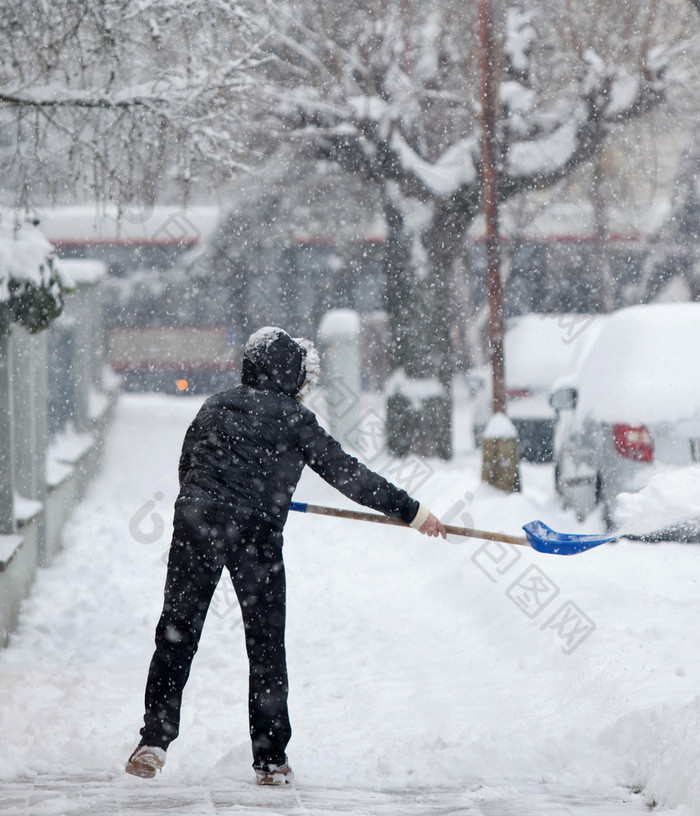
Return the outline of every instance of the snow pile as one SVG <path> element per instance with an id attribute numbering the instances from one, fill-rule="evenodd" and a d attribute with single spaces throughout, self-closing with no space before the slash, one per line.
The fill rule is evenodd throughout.
<path id="1" fill-rule="evenodd" d="M 432 377 L 420 378 L 410 378 L 402 366 L 393 372 L 385 384 L 385 392 L 387 396 L 401 395 L 407 398 L 415 410 L 422 410 L 424 402 L 427 400 L 444 396 L 444 388 L 437 378 Z"/>
<path id="2" fill-rule="evenodd" d="M 619 494 L 616 512 L 616 520 L 620 528 L 630 534 L 641 535 L 669 528 L 681 528 L 685 526 L 700 528 L 700 464 L 675 471 L 659 473 L 653 476 L 648 485 L 638 492 Z"/>
<path id="3" fill-rule="evenodd" d="M 53 437 L 47 451 L 46 466 L 46 481 L 48 486 L 55 486 L 59 484 L 72 472 L 75 465 L 95 444 L 95 437 L 88 433 L 77 433 L 71 424 L 65 430 Z"/>
<path id="4" fill-rule="evenodd" d="M 324 314 L 319 324 L 318 331 L 318 339 L 325 343 L 331 343 L 337 341 L 354 340 L 358 338 L 361 328 L 361 321 L 358 313 L 351 309 L 333 309 Z"/>
<path id="5" fill-rule="evenodd" d="M 664 542 L 653 546 L 623 540 L 571 558 L 541 555 L 528 549 L 455 537 L 438 541 L 404 529 L 293 513 L 284 532 L 288 595 L 287 640 L 294 735 L 288 752 L 299 781 L 291 799 L 258 802 L 255 809 L 304 811 L 309 791 L 334 790 L 343 806 L 361 789 L 373 800 L 357 813 L 379 813 L 379 792 L 401 791 L 403 805 L 381 813 L 428 813 L 427 799 L 436 791 L 455 791 L 454 813 L 496 798 L 508 787 L 522 813 L 646 813 L 631 787 L 644 788 L 646 800 L 678 808 L 676 816 L 700 815 L 699 717 L 700 659 L 698 643 L 700 548 Z M 184 699 L 181 735 L 171 747 L 163 774 L 152 783 L 125 777 L 122 766 L 138 739 L 145 679 L 161 602 L 179 449 L 185 430 L 201 403 L 198 399 L 131 396 L 121 398 L 104 449 L 103 475 L 92 485 L 65 532 L 66 550 L 40 574 L 10 647 L 0 654 L 0 734 L 0 779 L 33 790 L 59 783 L 77 803 L 61 805 L 65 814 L 79 812 L 82 780 L 98 779 L 125 813 L 136 797 L 164 801 L 197 791 L 224 791 L 236 803 L 250 793 L 252 770 L 247 725 L 247 661 L 237 602 L 227 575 L 216 590 Z M 480 455 L 459 447 L 455 459 L 374 463 L 449 523 L 518 534 L 523 523 L 537 517 L 559 530 L 598 532 L 594 518 L 579 526 L 553 497 L 551 466 L 522 465 L 523 493 L 508 496 L 480 483 Z M 299 500 L 344 507 L 352 504 L 307 470 L 296 494 Z M 531 807 L 526 791 L 545 784 L 572 791 L 572 807 Z M 589 811 L 573 805 L 584 792 L 596 799 Z M 466 410 L 456 425 L 471 423 Z"/>
<path id="6" fill-rule="evenodd" d="M 485 439 L 517 439 L 518 435 L 517 431 L 513 423 L 505 413 L 497 413 L 492 416 L 485 429 L 483 435 Z"/>
<path id="7" fill-rule="evenodd" d="M 60 262 L 60 268 L 61 276 L 64 281 L 69 280 L 76 285 L 91 284 L 95 284 L 107 276 L 107 264 L 103 261 L 92 259 L 62 259 Z"/>
<path id="8" fill-rule="evenodd" d="M 10 560 L 16 552 L 21 544 L 23 539 L 19 536 L 15 535 L 3 535 L 0 535 L 0 562 L 6 562 Z"/>
<path id="9" fill-rule="evenodd" d="M 601 421 L 637 423 L 641 424 L 688 419 L 696 415 L 700 407 L 700 377 L 696 376 L 700 366 L 700 303 L 637 306 L 623 309 L 608 317 L 582 365 L 578 378 L 581 384 L 578 407 L 579 416 L 591 415 Z"/>
<path id="10" fill-rule="evenodd" d="M 528 314 L 509 320 L 504 340 L 505 370 L 508 388 L 523 387 L 549 389 L 555 381 L 573 369 L 581 347 L 588 338 L 595 336 L 597 324 L 601 322 L 601 317 L 590 314 L 563 313 L 559 314 Z"/>
<path id="11" fill-rule="evenodd" d="M 7 284 L 10 279 L 20 282 L 41 286 L 46 284 L 47 259 L 52 254 L 52 246 L 40 231 L 32 224 L 25 224 L 18 228 L 14 227 L 7 217 L 3 217 L 0 224 L 0 300 L 6 302 L 9 298 Z"/>
<path id="12" fill-rule="evenodd" d="M 700 697 L 695 697 L 693 701 L 680 708 L 662 705 L 640 714 L 632 714 L 622 718 L 601 736 L 601 744 L 611 750 L 614 755 L 625 758 L 625 773 L 643 787 L 648 801 L 661 803 L 668 808 L 683 808 L 673 813 L 700 815 Z"/>

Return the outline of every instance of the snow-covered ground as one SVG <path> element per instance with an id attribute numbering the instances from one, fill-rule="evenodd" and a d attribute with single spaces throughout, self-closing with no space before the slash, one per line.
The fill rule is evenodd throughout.
<path id="1" fill-rule="evenodd" d="M 144 684 L 160 605 L 180 443 L 199 400 L 144 396 L 122 396 L 106 444 L 103 469 L 65 529 L 65 549 L 50 567 L 41 571 L 11 644 L 0 656 L 0 813 L 17 815 L 159 813 L 423 815 L 427 814 L 642 815 L 655 800 L 661 813 L 700 815 L 700 590 L 700 546 L 667 543 L 651 545 L 621 541 L 572 557 L 541 555 L 530 550 L 458 539 L 443 542 L 403 529 L 292 513 L 286 531 L 290 705 L 294 734 L 288 753 L 299 783 L 291 790 L 264 790 L 253 787 L 247 725 L 246 659 L 237 606 L 227 575 L 217 591 L 185 695 L 181 736 L 171 747 L 164 772 L 153 782 L 126 776 L 122 768 L 139 735 Z M 447 521 L 518 534 L 523 523 L 538 517 L 561 531 L 596 531 L 596 520 L 581 528 L 553 500 L 550 466 L 522 465 L 524 493 L 507 497 L 479 483 L 480 455 L 470 449 L 467 412 L 458 416 L 458 450 L 451 463 L 425 462 L 418 496 Z M 350 504 L 311 473 L 305 473 L 295 498 L 338 506 Z"/>

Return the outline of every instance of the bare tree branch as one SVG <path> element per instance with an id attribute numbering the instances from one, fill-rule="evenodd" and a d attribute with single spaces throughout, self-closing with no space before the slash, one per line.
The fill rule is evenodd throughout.
<path id="1" fill-rule="evenodd" d="M 266 34 L 245 4 L 220 0 L 102 0 L 98 4 L 71 0 L 0 0 L 0 170 L 3 174 L 5 203 L 28 206 L 46 200 L 62 187 L 123 202 L 132 198 L 152 197 L 167 178 L 187 185 L 199 178 L 218 178 L 236 169 L 250 151 L 244 125 L 246 101 L 251 89 L 251 70 L 261 65 L 252 52 Z"/>

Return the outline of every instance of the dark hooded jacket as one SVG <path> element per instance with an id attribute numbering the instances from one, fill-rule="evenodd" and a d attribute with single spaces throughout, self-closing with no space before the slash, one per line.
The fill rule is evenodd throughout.
<path id="1" fill-rule="evenodd" d="M 275 330 L 264 345 L 245 349 L 243 360 L 241 384 L 208 398 L 187 431 L 180 461 L 180 494 L 177 502 L 200 501 L 232 506 L 259 516 L 280 530 L 284 526 L 292 496 L 305 464 L 309 466 L 325 480 L 351 499 L 365 506 L 410 523 L 416 515 L 420 504 L 404 491 L 373 472 L 343 450 L 339 443 L 321 428 L 313 412 L 298 402 L 297 395 L 305 379 L 306 350 L 283 330 Z"/>

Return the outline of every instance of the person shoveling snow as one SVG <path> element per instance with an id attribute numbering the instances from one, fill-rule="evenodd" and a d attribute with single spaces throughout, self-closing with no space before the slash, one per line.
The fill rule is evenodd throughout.
<path id="1" fill-rule="evenodd" d="M 168 745 L 178 736 L 182 695 L 214 591 L 224 566 L 230 573 L 242 612 L 249 663 L 249 723 L 257 785 L 280 785 L 293 780 L 286 753 L 291 734 L 287 705 L 288 688 L 285 646 L 285 574 L 282 553 L 282 534 L 294 490 L 306 464 L 351 500 L 401 520 L 428 536 L 446 535 L 444 526 L 428 508 L 345 452 L 337 441 L 321 428 L 314 414 L 298 401 L 318 376 L 318 356 L 310 341 L 296 339 L 277 327 L 264 327 L 250 337 L 244 349 L 241 384 L 207 399 L 186 433 L 179 465 L 180 491 L 176 502 L 162 613 L 156 629 L 156 647 L 148 673 L 141 740 L 126 764 L 127 773 L 151 779 L 164 765 Z"/>

